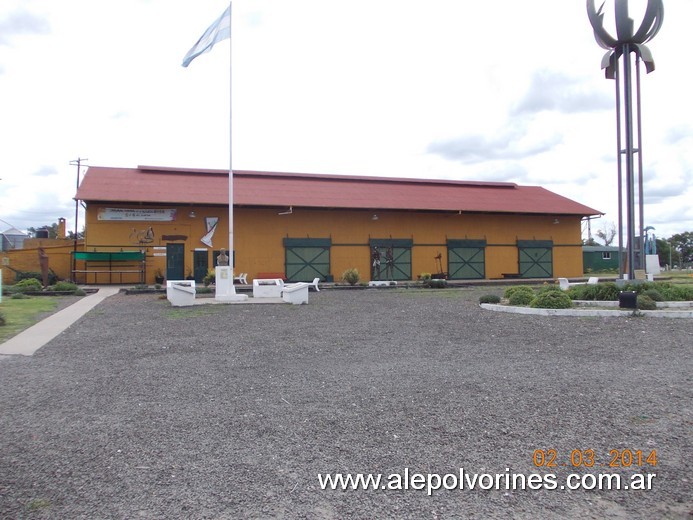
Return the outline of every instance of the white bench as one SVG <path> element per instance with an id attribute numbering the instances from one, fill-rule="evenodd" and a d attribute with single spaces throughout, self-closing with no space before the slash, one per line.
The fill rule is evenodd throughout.
<path id="1" fill-rule="evenodd" d="M 397 281 L 369 281 L 368 287 L 380 287 L 384 286 L 397 285 Z"/>
<path id="2" fill-rule="evenodd" d="M 288 303 L 299 304 L 308 303 L 308 289 L 312 284 L 304 282 L 296 282 L 298 283 L 284 284 L 282 292 L 282 300 Z"/>
<path id="3" fill-rule="evenodd" d="M 167 280 L 166 290 L 167 298 L 172 306 L 190 306 L 195 304 L 196 289 L 194 280 Z"/>
<path id="4" fill-rule="evenodd" d="M 281 298 L 284 285 L 283 280 L 276 278 L 278 279 L 253 279 L 253 297 L 258 298 Z"/>
<path id="5" fill-rule="evenodd" d="M 247 279 L 247 274 L 249 273 L 240 273 L 238 276 L 234 276 L 234 281 L 236 281 L 242 284 L 248 284 Z"/>
<path id="6" fill-rule="evenodd" d="M 571 282 L 566 278 L 558 278 L 559 285 L 562 290 L 567 291 L 571 286 L 580 285 L 593 285 L 599 282 L 599 277 L 589 277 L 588 282 Z"/>

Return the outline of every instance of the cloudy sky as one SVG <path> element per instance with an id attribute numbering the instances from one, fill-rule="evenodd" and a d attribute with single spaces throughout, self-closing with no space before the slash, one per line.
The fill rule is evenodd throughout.
<path id="1" fill-rule="evenodd" d="M 232 162 L 234 169 L 513 182 L 544 187 L 606 213 L 605 218 L 592 222 L 592 231 L 617 219 L 615 84 L 599 68 L 604 51 L 595 43 L 583 0 L 347 0 L 234 0 L 231 51 L 227 40 L 183 69 L 180 61 L 202 33 L 229 6 L 225 0 L 1 0 L 0 5 L 0 230 L 49 224 L 64 216 L 73 228 L 76 168 L 69 163 L 81 156 L 91 165 L 129 167 L 140 165 L 224 169 L 229 167 L 229 85 L 232 81 Z M 665 20 L 661 31 L 649 45 L 658 69 L 642 78 L 645 220 L 661 237 L 693 229 L 693 104 L 690 100 L 690 22 L 693 18 L 693 0 L 665 0 Z M 645 1 L 630 0 L 631 13 L 638 25 Z"/>

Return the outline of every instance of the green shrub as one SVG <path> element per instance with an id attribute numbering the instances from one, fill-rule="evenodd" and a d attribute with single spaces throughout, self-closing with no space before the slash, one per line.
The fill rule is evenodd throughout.
<path id="1" fill-rule="evenodd" d="M 650 297 L 646 295 L 637 295 L 636 305 L 639 310 L 656 310 L 656 302 Z"/>
<path id="2" fill-rule="evenodd" d="M 525 292 L 530 294 L 534 297 L 534 290 L 531 286 L 523 285 L 513 286 L 505 290 L 504 297 L 510 299 L 515 293 L 520 292 Z"/>
<path id="3" fill-rule="evenodd" d="M 566 309 L 572 307 L 572 301 L 566 292 L 560 291 L 546 291 L 542 291 L 529 305 L 534 308 L 557 309 Z"/>
<path id="4" fill-rule="evenodd" d="M 342 276 L 342 280 L 353 286 L 359 282 L 360 278 L 360 274 L 356 268 L 350 268 L 343 272 Z"/>
<path id="5" fill-rule="evenodd" d="M 431 279 L 431 273 L 426 272 L 422 272 L 419 276 L 420 281 L 425 282 Z"/>
<path id="6" fill-rule="evenodd" d="M 79 289 L 75 290 L 73 294 L 76 296 L 86 296 L 86 292 L 82 289 L 77 288 Z"/>
<path id="7" fill-rule="evenodd" d="M 209 287 L 197 287 L 196 289 L 196 293 L 199 294 L 211 294 L 214 290 L 213 288 Z"/>
<path id="8" fill-rule="evenodd" d="M 657 282 L 655 285 L 655 289 L 660 292 L 665 301 L 693 301 L 693 286 L 684 285 L 661 282 Z"/>
<path id="9" fill-rule="evenodd" d="M 565 291 L 562 290 L 559 285 L 555 284 L 548 284 L 546 283 L 540 287 L 538 291 L 539 294 L 546 292 L 560 292 L 565 294 Z"/>
<path id="10" fill-rule="evenodd" d="M 485 303 L 492 304 L 496 304 L 500 303 L 501 299 L 500 297 L 496 295 L 488 294 L 489 295 L 484 295 L 479 298 L 479 303 L 481 304 Z"/>
<path id="11" fill-rule="evenodd" d="M 608 301 L 617 301 L 621 290 L 614 282 L 606 282 L 605 283 L 578 285 L 570 287 L 570 289 L 565 293 L 573 300 L 585 300 Z"/>
<path id="12" fill-rule="evenodd" d="M 447 281 L 448 280 L 442 279 L 431 279 L 426 282 L 426 286 L 430 288 L 445 288 L 448 286 Z"/>
<path id="13" fill-rule="evenodd" d="M 212 284 L 215 284 L 216 278 L 216 273 L 215 269 L 210 268 L 207 273 L 203 279 L 203 285 L 208 286 Z"/>
<path id="14" fill-rule="evenodd" d="M 16 282 L 23 281 L 21 280 L 33 278 L 37 280 L 42 283 L 43 278 L 40 272 L 21 271 L 16 273 L 15 278 Z M 58 281 L 58 277 L 52 269 L 49 269 L 48 276 L 48 285 L 53 285 Z"/>
<path id="15" fill-rule="evenodd" d="M 509 298 L 509 304 L 515 306 L 524 306 L 528 305 L 535 299 L 535 295 L 533 289 L 531 292 L 525 291 L 516 291 L 512 293 Z"/>
<path id="16" fill-rule="evenodd" d="M 27 299 L 31 298 L 27 295 L 20 292 L 16 292 L 18 293 L 14 293 L 11 297 L 13 299 Z"/>
<path id="17" fill-rule="evenodd" d="M 30 292 L 38 292 L 42 290 L 42 286 L 41 282 L 37 279 L 33 278 L 26 278 L 14 284 L 13 288 L 15 292 L 23 293 Z"/>
<path id="18" fill-rule="evenodd" d="M 675 285 L 673 291 L 678 300 L 683 301 L 693 301 L 693 286 Z"/>
<path id="19" fill-rule="evenodd" d="M 642 292 L 642 296 L 647 296 L 656 302 L 659 301 L 664 301 L 664 298 L 660 292 L 656 289 L 652 288 L 653 289 L 648 289 Z"/>
<path id="20" fill-rule="evenodd" d="M 61 281 L 48 288 L 50 291 L 65 292 L 73 292 L 77 290 L 78 286 L 72 282 Z"/>

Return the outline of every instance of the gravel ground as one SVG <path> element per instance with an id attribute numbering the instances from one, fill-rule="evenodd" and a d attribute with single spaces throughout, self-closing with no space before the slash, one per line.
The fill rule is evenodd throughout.
<path id="1" fill-rule="evenodd" d="M 215 305 L 175 309 L 155 295 L 128 296 L 121 294 L 109 298 L 29 359 L 17 356 L 0 362 L 0 518 L 289 518 L 691 518 L 691 390 L 693 327 L 690 319 L 529 317 L 486 311 L 477 306 L 478 296 L 494 289 L 325 290 L 310 294 L 310 305 Z M 514 474 L 555 474 L 559 489 L 568 474 L 617 473 L 626 479 L 635 473 L 654 474 L 651 490 L 467 489 L 409 490 L 322 490 L 318 473 L 371 473 L 386 477 L 410 474 Z M 657 453 L 657 466 L 607 467 L 611 449 Z M 593 449 L 597 466 L 570 468 L 571 451 Z M 532 455 L 538 450 L 556 449 L 558 467 L 535 468 Z"/>

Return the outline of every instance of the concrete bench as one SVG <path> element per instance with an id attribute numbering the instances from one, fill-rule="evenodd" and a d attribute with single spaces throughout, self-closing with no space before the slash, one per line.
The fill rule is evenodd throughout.
<path id="1" fill-rule="evenodd" d="M 599 277 L 589 277 L 588 282 L 571 282 L 566 278 L 558 278 L 559 285 L 562 290 L 567 291 L 571 286 L 582 285 L 593 285 L 599 282 Z"/>
<path id="2" fill-rule="evenodd" d="M 267 279 L 257 278 L 253 280 L 253 297 L 258 298 L 281 298 L 284 285 L 283 280 L 279 278 Z"/>
<path id="3" fill-rule="evenodd" d="M 167 280 L 166 290 L 167 298 L 173 306 L 190 306 L 195 304 L 196 289 L 194 280 Z"/>
<path id="4" fill-rule="evenodd" d="M 304 282 L 296 282 L 298 283 L 284 284 L 282 292 L 282 298 L 286 303 L 299 304 L 308 303 L 308 291 L 311 284 Z"/>
<path id="5" fill-rule="evenodd" d="M 397 285 L 397 281 L 379 281 L 375 280 L 377 281 L 369 281 L 368 287 L 386 287 L 392 285 Z"/>

